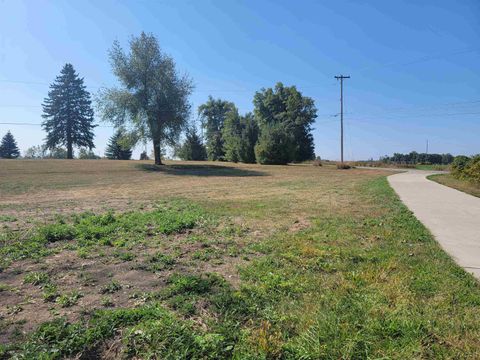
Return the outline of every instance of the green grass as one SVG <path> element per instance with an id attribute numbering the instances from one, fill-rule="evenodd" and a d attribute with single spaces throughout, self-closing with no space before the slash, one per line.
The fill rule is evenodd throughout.
<path id="1" fill-rule="evenodd" d="M 112 212 L 102 214 L 84 213 L 67 218 L 63 218 L 54 223 L 43 225 L 33 229 L 26 233 L 6 230 L 0 233 L 0 257 L 1 255 L 0 266 L 6 268 L 12 261 L 30 258 L 40 258 L 60 249 L 51 245 L 74 241 L 74 244 L 68 244 L 72 248 L 83 249 L 99 245 L 121 248 L 144 241 L 149 237 L 177 233 L 194 227 L 197 222 L 202 221 L 202 211 L 198 208 L 181 201 L 174 201 L 167 204 L 159 204 L 155 210 L 146 212 L 129 212 L 116 214 Z M 86 252 L 81 256 L 87 256 Z"/>
<path id="2" fill-rule="evenodd" d="M 426 178 L 441 184 L 455 189 L 469 194 L 480 198 L 480 184 L 475 183 L 467 180 L 458 179 L 454 177 L 450 174 L 437 174 L 435 175 L 431 175 Z"/>
<path id="3" fill-rule="evenodd" d="M 421 170 L 431 170 L 440 171 L 447 170 L 449 167 L 449 165 L 430 164 L 419 164 L 415 165 L 415 168 Z"/>
<path id="4" fill-rule="evenodd" d="M 61 318 L 42 325 L 23 342 L 6 346 L 3 350 L 5 357 L 30 358 L 99 357 L 105 342 L 116 339 L 124 357 L 175 359 L 351 359 L 476 358 L 480 350 L 480 288 L 477 281 L 454 263 L 440 248 L 426 229 L 399 200 L 384 177 L 357 183 L 348 192 L 358 200 L 350 206 L 364 206 L 356 210 L 330 207 L 331 211 L 312 211 L 309 226 L 297 232 L 280 229 L 248 247 L 258 255 L 240 268 L 240 283 L 234 288 L 218 274 L 174 272 L 168 279 L 165 287 L 157 291 L 138 295 L 145 303 L 135 308 L 98 310 L 88 317 L 72 324 Z M 124 221 L 108 214 L 87 223 L 95 225 L 102 223 L 108 228 L 112 222 Z M 242 209 L 243 214 L 257 219 L 258 208 L 253 205 Z M 114 244 L 118 239 L 109 233 L 101 231 L 100 238 L 88 236 L 87 242 L 109 237 Z M 166 263 L 163 253 L 152 255 L 152 263 Z M 137 219 L 156 218 L 151 213 L 126 215 Z M 144 226 L 130 225 L 144 236 L 149 233 Z M 75 238 L 83 216 L 73 225 Z M 281 211 L 264 200 L 271 211 Z"/>

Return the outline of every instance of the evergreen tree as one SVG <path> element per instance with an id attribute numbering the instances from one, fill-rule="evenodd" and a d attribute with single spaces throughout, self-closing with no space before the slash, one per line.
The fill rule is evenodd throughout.
<path id="1" fill-rule="evenodd" d="M 258 127 L 252 114 L 248 113 L 244 116 L 240 116 L 236 109 L 227 115 L 222 133 L 224 141 L 224 145 L 225 159 L 229 161 L 236 162 L 255 163 L 255 155 L 254 148 L 258 138 Z"/>
<path id="2" fill-rule="evenodd" d="M 148 160 L 150 159 L 149 156 L 148 156 L 146 151 L 144 151 L 140 154 L 140 158 L 138 159 L 143 160 Z"/>
<path id="3" fill-rule="evenodd" d="M 15 158 L 19 157 L 20 153 L 19 149 L 18 149 L 16 141 L 10 131 L 8 131 L 4 136 L 2 139 L 0 146 L 0 158 L 12 159 Z"/>
<path id="4" fill-rule="evenodd" d="M 187 129 L 186 134 L 186 138 L 184 142 L 175 152 L 178 157 L 183 160 L 203 161 L 207 159 L 207 154 L 206 149 L 203 143 L 198 135 L 195 127 L 193 125 Z"/>
<path id="5" fill-rule="evenodd" d="M 108 159 L 119 160 L 130 160 L 132 155 L 132 150 L 130 146 L 126 140 L 125 142 L 125 137 L 122 130 L 117 130 L 108 141 L 107 146 L 105 151 L 105 155 Z"/>
<path id="6" fill-rule="evenodd" d="M 44 130 L 47 132 L 46 143 L 47 148 L 53 149 L 59 145 L 67 146 L 67 159 L 73 159 L 73 146 L 84 147 L 90 149 L 94 148 L 93 140 L 94 136 L 92 129 L 97 125 L 93 125 L 94 117 L 94 113 L 91 104 L 90 95 L 84 84 L 83 78 L 79 78 L 72 65 L 67 63 L 62 69 L 60 74 L 50 86 L 48 97 L 44 100 L 42 117 L 45 119 L 42 125 Z"/>
<path id="7" fill-rule="evenodd" d="M 304 96 L 297 90 L 295 86 L 286 87 L 281 83 L 277 83 L 274 89 L 263 89 L 254 96 L 255 117 L 259 125 L 261 131 L 265 130 L 269 132 L 269 136 L 278 135 L 279 129 L 283 129 L 290 138 L 290 146 L 291 152 L 288 161 L 299 162 L 314 159 L 314 148 L 313 137 L 311 133 L 313 124 L 315 120 L 317 111 L 313 99 Z"/>
<path id="8" fill-rule="evenodd" d="M 100 159 L 102 158 L 96 154 L 91 150 L 88 150 L 84 148 L 82 148 L 79 150 L 78 159 L 86 159 L 90 160 L 95 159 L 95 160 Z"/>
<path id="9" fill-rule="evenodd" d="M 205 133 L 208 159 L 214 161 L 223 160 L 225 156 L 224 141 L 222 134 L 224 123 L 228 114 L 237 110 L 234 104 L 225 100 L 215 99 L 210 96 L 206 103 L 199 106 L 198 111 Z"/>

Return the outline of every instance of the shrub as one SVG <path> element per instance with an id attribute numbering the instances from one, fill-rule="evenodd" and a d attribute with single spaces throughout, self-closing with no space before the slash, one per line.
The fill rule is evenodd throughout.
<path id="1" fill-rule="evenodd" d="M 338 163 L 337 165 L 337 169 L 349 169 L 352 167 L 348 164 L 344 163 Z"/>
<path id="2" fill-rule="evenodd" d="M 458 178 L 463 178 L 463 173 L 466 166 L 470 159 L 469 157 L 461 155 L 462 156 L 459 156 L 455 157 L 453 162 L 451 165 L 451 169 L 452 175 Z"/>
<path id="3" fill-rule="evenodd" d="M 467 163 L 463 171 L 465 177 L 469 180 L 478 183 L 480 183 L 480 155 L 475 155 L 477 156 L 472 157 Z"/>
<path id="4" fill-rule="evenodd" d="M 480 154 L 474 156 L 471 158 L 464 156 L 456 156 L 451 166 L 451 172 L 454 177 L 465 180 L 471 181 L 476 183 L 480 183 Z"/>

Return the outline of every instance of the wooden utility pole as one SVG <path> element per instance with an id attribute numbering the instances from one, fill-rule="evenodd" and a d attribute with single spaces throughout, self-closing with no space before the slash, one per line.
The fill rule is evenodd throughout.
<path id="1" fill-rule="evenodd" d="M 341 113 L 341 163 L 343 164 L 344 159 L 343 152 L 344 154 L 344 149 L 343 142 L 344 144 L 343 127 L 343 79 L 349 79 L 350 77 L 351 76 L 347 76 L 339 75 L 341 76 L 336 76 L 334 77 L 338 80 L 340 80 L 341 88 L 341 97 L 340 95 L 341 110 L 340 115 Z"/>

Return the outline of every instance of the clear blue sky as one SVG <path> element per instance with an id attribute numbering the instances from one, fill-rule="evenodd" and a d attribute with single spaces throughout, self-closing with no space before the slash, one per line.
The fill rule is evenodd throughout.
<path id="1" fill-rule="evenodd" d="M 51 82 L 66 62 L 71 62 L 94 94 L 101 87 L 115 84 L 106 53 L 116 38 L 126 46 L 131 35 L 137 35 L 142 31 L 154 33 L 159 39 L 161 47 L 175 58 L 179 69 L 190 74 L 197 87 L 191 98 L 195 117 L 197 107 L 211 95 L 235 102 L 242 112 L 251 111 L 254 92 L 263 87 L 270 87 L 280 80 L 287 85 L 296 85 L 306 95 L 314 98 L 319 113 L 314 133 L 317 154 L 331 159 L 339 159 L 339 117 L 334 117 L 339 111 L 339 85 L 333 77 L 340 74 L 352 76 L 345 83 L 346 158 L 355 160 L 365 159 L 395 152 L 424 151 L 427 138 L 430 144 L 430 151 L 472 154 L 480 151 L 480 0 L 345 1 L 189 0 L 85 1 L 0 0 L 0 122 L 41 123 L 41 104 Z M 45 135 L 39 126 L 0 125 L 0 136 L 10 128 L 22 150 L 42 142 Z M 104 127 L 96 129 L 95 152 L 103 154 L 105 142 L 114 130 Z"/>

